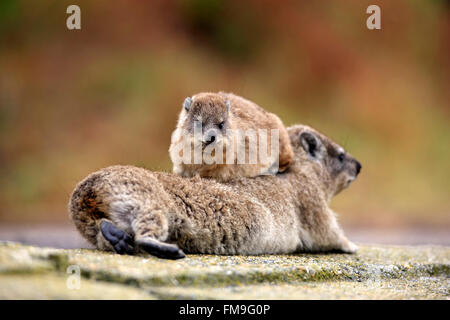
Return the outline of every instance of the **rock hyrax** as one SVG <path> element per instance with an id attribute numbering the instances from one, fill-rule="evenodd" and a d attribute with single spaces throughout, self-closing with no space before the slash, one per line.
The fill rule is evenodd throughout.
<path id="1" fill-rule="evenodd" d="M 328 207 L 331 198 L 349 185 L 359 175 L 361 164 L 338 145 L 310 127 L 298 125 L 288 129 L 294 152 L 293 164 L 282 174 L 236 179 L 225 183 L 199 177 L 187 178 L 172 174 L 152 171 L 131 166 L 113 166 L 91 174 L 76 186 L 69 204 L 70 215 L 80 233 L 99 249 L 124 253 L 147 252 L 158 257 L 175 259 L 184 257 L 184 253 L 237 254 L 250 255 L 326 251 L 334 250 L 349 253 L 356 252 L 356 246 L 347 239 L 338 224 L 334 212 Z"/>
<path id="2" fill-rule="evenodd" d="M 275 114 L 267 112 L 255 103 L 230 93 L 200 93 L 185 99 L 179 118 L 177 126 L 172 135 L 172 141 L 169 150 L 170 156 L 173 163 L 173 172 L 186 177 L 191 177 L 197 174 L 202 177 L 226 181 L 238 177 L 254 177 L 262 174 L 282 172 L 286 170 L 292 161 L 293 153 L 287 132 L 282 122 Z M 196 158 L 193 152 L 198 152 Z M 189 150 L 184 148 L 189 145 Z"/>

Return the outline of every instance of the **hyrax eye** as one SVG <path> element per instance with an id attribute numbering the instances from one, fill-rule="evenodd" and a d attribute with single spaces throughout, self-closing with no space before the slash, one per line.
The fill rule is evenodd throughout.
<path id="1" fill-rule="evenodd" d="M 345 154 L 344 153 L 340 153 L 338 156 L 338 158 L 340 162 L 343 162 L 345 158 Z"/>
<path id="2" fill-rule="evenodd" d="M 220 122 L 218 125 L 219 130 L 220 129 L 223 129 L 224 125 L 224 122 Z"/>

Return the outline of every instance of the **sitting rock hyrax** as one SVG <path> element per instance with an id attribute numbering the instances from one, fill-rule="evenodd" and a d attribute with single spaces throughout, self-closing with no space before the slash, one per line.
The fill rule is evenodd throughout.
<path id="1" fill-rule="evenodd" d="M 274 114 L 266 111 L 255 103 L 230 93 L 200 93 L 185 99 L 176 128 L 172 135 L 172 141 L 169 150 L 170 156 L 173 163 L 173 172 L 186 177 L 191 177 L 197 174 L 202 177 L 226 181 L 238 177 L 252 177 L 264 174 L 282 172 L 286 170 L 292 161 L 293 153 L 288 134 L 281 120 Z M 196 151 L 198 156 L 193 155 Z M 189 145 L 189 149 L 184 148 Z"/>
<path id="2" fill-rule="evenodd" d="M 175 259 L 184 257 L 184 253 L 234 254 L 252 255 L 326 251 L 334 250 L 349 253 L 356 252 L 356 246 L 345 237 L 329 204 L 332 197 L 348 186 L 359 175 L 361 164 L 328 138 L 309 127 L 298 125 L 288 129 L 294 152 L 294 161 L 285 173 L 247 178 L 241 178 L 225 183 L 199 177 L 187 178 L 172 174 L 152 171 L 131 166 L 115 166 L 106 168 L 91 174 L 76 186 L 69 204 L 70 215 L 80 233 L 99 249 L 124 253 L 147 252 L 158 257 Z"/>

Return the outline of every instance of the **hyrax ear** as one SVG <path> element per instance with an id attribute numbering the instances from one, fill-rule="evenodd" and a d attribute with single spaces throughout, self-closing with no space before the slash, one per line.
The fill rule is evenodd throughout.
<path id="1" fill-rule="evenodd" d="M 192 104 L 192 99 L 189 97 L 188 97 L 184 100 L 183 105 L 184 109 L 188 112 Z"/>
<path id="2" fill-rule="evenodd" d="M 227 111 L 229 112 L 231 108 L 231 104 L 229 100 L 227 99 L 225 103 L 226 103 Z"/>
<path id="3" fill-rule="evenodd" d="M 320 159 L 322 155 L 322 151 L 323 147 L 322 143 L 318 137 L 314 134 L 310 132 L 305 132 L 301 133 L 300 138 L 301 144 L 303 148 L 309 156 L 315 159 Z"/>

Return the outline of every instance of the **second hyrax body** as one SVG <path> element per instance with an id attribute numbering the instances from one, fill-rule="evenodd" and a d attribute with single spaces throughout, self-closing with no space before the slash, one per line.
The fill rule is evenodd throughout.
<path id="1" fill-rule="evenodd" d="M 221 181 L 226 181 L 238 177 L 252 177 L 264 174 L 274 174 L 285 171 L 293 160 L 293 153 L 287 132 L 282 122 L 275 114 L 268 112 L 256 104 L 243 98 L 230 93 L 200 93 L 185 99 L 176 129 L 173 133 L 171 145 L 169 151 L 173 165 L 174 173 L 187 177 L 191 177 L 197 175 L 208 178 L 214 178 Z M 183 149 L 186 144 L 190 146 L 189 151 Z M 198 152 L 198 156 L 195 159 L 194 152 Z"/>
<path id="2" fill-rule="evenodd" d="M 361 165 L 338 145 L 325 136 L 306 126 L 295 126 L 288 129 L 295 155 L 291 167 L 283 174 L 238 179 L 225 183 L 199 177 L 187 178 L 172 174 L 157 172 L 130 166 L 113 166 L 91 174 L 74 189 L 69 205 L 70 215 L 80 233 L 98 249 L 114 251 L 118 253 L 133 253 L 143 251 L 162 258 L 183 258 L 185 253 L 233 254 L 254 255 L 336 250 L 350 253 L 356 251 L 356 246 L 347 239 L 338 224 L 334 212 L 328 207 L 331 198 L 349 185 L 359 173 Z"/>

